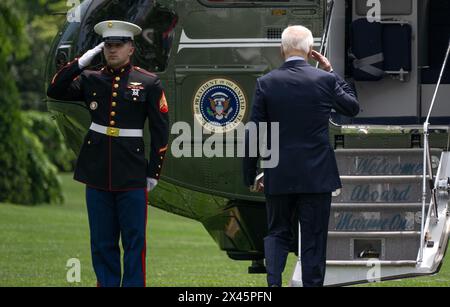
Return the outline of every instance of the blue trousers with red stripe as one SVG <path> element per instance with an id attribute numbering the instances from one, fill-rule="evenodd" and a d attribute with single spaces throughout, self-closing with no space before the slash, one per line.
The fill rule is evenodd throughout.
<path id="1" fill-rule="evenodd" d="M 143 189 L 120 192 L 109 192 L 96 189 L 86 186 L 86 199 L 89 219 L 91 242 L 92 263 L 97 277 L 98 285 L 103 287 L 145 287 L 146 232 L 147 214 L 147 191 Z M 118 244 L 121 237 L 124 254 L 123 276 L 121 270 L 121 251 Z"/>

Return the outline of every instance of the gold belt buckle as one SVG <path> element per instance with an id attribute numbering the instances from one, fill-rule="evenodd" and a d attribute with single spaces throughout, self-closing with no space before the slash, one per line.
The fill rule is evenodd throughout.
<path id="1" fill-rule="evenodd" d="M 105 133 L 109 136 L 118 137 L 120 133 L 120 129 L 119 128 L 107 127 L 107 132 Z"/>

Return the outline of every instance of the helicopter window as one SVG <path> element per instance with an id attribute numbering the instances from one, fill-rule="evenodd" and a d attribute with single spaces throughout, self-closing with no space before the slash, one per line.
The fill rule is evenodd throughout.
<path id="1" fill-rule="evenodd" d="M 394 1 L 388 0 L 381 0 L 381 15 L 408 15 L 412 14 L 412 0 L 398 0 Z M 366 16 L 368 12 L 372 5 L 368 5 L 369 1 L 365 0 L 356 0 L 356 13 L 361 16 Z"/>
<path id="2" fill-rule="evenodd" d="M 56 70 L 58 71 L 67 64 L 70 60 L 76 56 L 73 53 L 73 46 L 69 42 L 73 40 L 77 33 L 79 26 L 78 22 L 68 22 L 61 33 L 63 33 L 60 40 L 60 44 L 57 49 L 55 56 L 54 62 Z M 91 4 L 92 0 L 87 0 L 80 4 L 77 11 L 75 11 L 80 17 L 85 16 L 87 10 Z"/>
<path id="3" fill-rule="evenodd" d="M 83 50 L 87 50 L 92 46 L 98 44 L 101 38 L 94 33 L 93 29 L 96 24 L 101 21 L 113 19 L 127 21 L 139 25 L 143 30 L 142 34 L 135 38 L 135 43 L 136 49 L 133 60 L 134 64 L 150 71 L 159 72 L 166 70 L 173 45 L 174 36 L 178 18 L 174 11 L 168 9 L 160 5 L 148 0 L 139 0 L 135 1 L 125 0 L 121 0 L 109 1 L 104 0 L 93 2 L 81 28 L 79 43 L 79 49 Z M 94 63 L 93 67 L 102 65 L 102 63 Z"/>
<path id="4" fill-rule="evenodd" d="M 168 64 L 169 57 L 172 49 L 175 33 L 175 28 L 178 22 L 178 17 L 173 12 L 157 7 L 147 16 L 145 23 L 140 25 L 143 29 L 142 35 L 136 39 L 136 46 L 135 61 L 138 65 L 151 71 L 160 72 L 165 70 Z"/>
<path id="5" fill-rule="evenodd" d="M 422 83 L 427 84 L 435 84 L 437 83 L 448 46 L 450 37 L 450 20 L 448 17 L 450 14 L 450 3 L 447 1 L 438 1 L 434 0 L 429 2 L 428 13 L 428 27 L 427 31 L 428 41 L 428 65 L 422 71 Z M 442 81 L 443 84 L 450 84 L 450 65 L 448 65 L 444 73 Z"/>

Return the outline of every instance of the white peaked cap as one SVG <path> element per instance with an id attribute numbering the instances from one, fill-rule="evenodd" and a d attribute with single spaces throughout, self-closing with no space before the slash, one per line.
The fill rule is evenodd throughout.
<path id="1" fill-rule="evenodd" d="M 142 32 L 142 28 L 132 23 L 122 21 L 114 20 L 104 21 L 99 23 L 94 27 L 94 31 L 105 39 L 109 37 L 118 38 L 129 38 L 133 40 L 135 36 L 140 34 Z"/>

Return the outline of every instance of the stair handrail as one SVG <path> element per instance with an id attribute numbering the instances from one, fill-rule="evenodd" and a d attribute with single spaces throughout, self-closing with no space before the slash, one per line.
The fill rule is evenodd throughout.
<path id="1" fill-rule="evenodd" d="M 332 16 L 332 15 L 334 8 L 334 0 L 328 0 L 328 8 L 326 14 L 326 20 L 324 28 L 325 30 L 323 33 L 322 37 L 321 44 L 319 51 L 322 55 L 327 56 L 328 52 L 329 33 L 331 28 Z M 316 63 L 316 68 L 319 68 L 319 62 Z"/>
<path id="2" fill-rule="evenodd" d="M 335 4 L 334 0 L 328 0 L 327 5 L 326 20 L 324 28 L 325 30 L 323 33 L 319 52 L 324 56 L 328 56 L 329 48 L 328 50 L 329 36 L 333 17 L 334 5 Z M 335 122 L 334 121 L 330 116 L 329 123 L 334 127 L 340 127 L 342 126 Z M 319 63 L 316 63 L 316 68 L 319 68 Z"/>
<path id="3" fill-rule="evenodd" d="M 425 212 L 427 193 L 427 171 L 429 175 L 429 188 L 431 191 L 431 197 L 430 202 L 434 202 L 433 203 L 435 210 L 435 216 L 438 217 L 437 208 L 436 190 L 434 187 L 429 142 L 429 133 L 430 119 L 441 83 L 447 64 L 450 53 L 450 39 L 449 43 L 440 74 L 426 119 L 423 125 L 423 161 L 422 196 L 422 202 L 421 235 L 420 249 L 418 258 L 418 262 L 421 263 L 423 260 L 423 254 L 425 242 Z"/>

